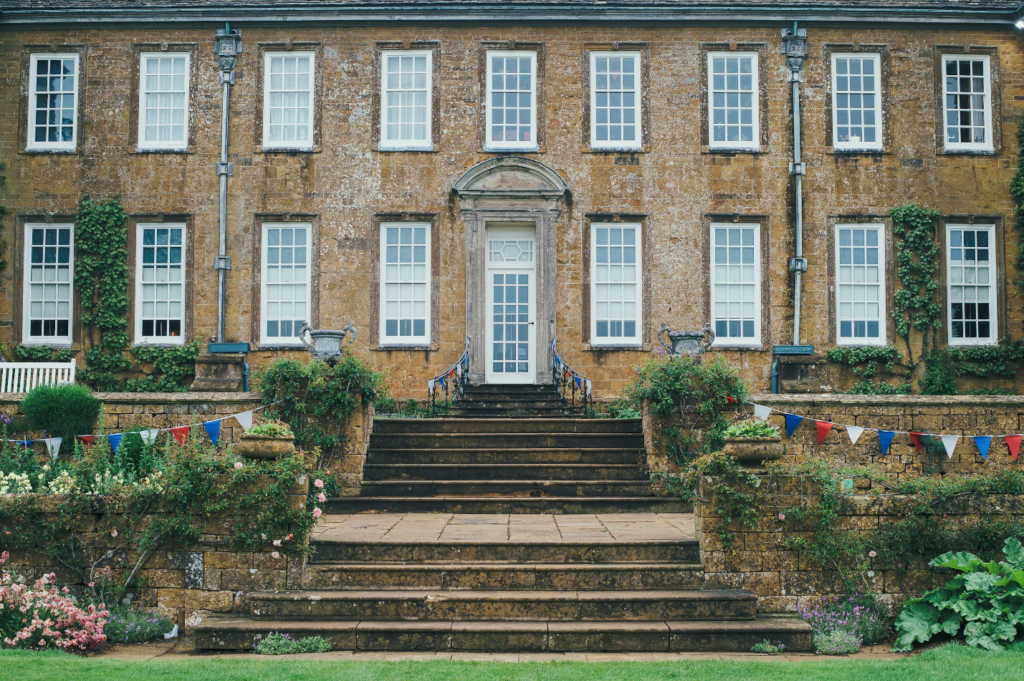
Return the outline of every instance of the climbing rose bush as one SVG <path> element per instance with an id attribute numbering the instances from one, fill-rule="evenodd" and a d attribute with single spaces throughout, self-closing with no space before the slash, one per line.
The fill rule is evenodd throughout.
<path id="1" fill-rule="evenodd" d="M 76 605 L 74 599 L 69 596 L 67 586 L 59 590 L 55 584 L 55 575 L 51 573 L 43 576 L 30 586 L 19 576 L 4 566 L 9 562 L 9 552 L 0 553 L 0 642 L 7 647 L 38 649 L 54 647 L 59 649 L 84 651 L 101 647 L 107 639 L 103 631 L 110 613 L 91 605 L 84 610 Z"/>

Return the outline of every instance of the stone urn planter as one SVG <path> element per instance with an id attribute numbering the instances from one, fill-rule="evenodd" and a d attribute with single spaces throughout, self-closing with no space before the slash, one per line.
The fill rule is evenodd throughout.
<path id="1" fill-rule="evenodd" d="M 275 460 L 296 452 L 294 437 L 282 437 L 254 434 L 244 434 L 234 448 L 234 451 L 243 457 L 250 459 Z"/>
<path id="2" fill-rule="evenodd" d="M 726 437 L 723 452 L 735 458 L 743 467 L 761 467 L 764 462 L 779 460 L 785 453 L 785 448 L 779 436 L 773 437 Z"/>

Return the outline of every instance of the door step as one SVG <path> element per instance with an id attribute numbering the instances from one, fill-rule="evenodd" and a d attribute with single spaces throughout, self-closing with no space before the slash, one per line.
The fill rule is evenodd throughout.
<path id="1" fill-rule="evenodd" d="M 493 497 L 466 496 L 414 497 L 360 496 L 330 498 L 322 507 L 326 514 L 347 514 L 367 512 L 394 513 L 531 514 L 549 513 L 570 514 L 614 513 L 692 513 L 693 504 L 673 497 L 643 496 L 613 497 L 511 497 L 502 495 Z"/>

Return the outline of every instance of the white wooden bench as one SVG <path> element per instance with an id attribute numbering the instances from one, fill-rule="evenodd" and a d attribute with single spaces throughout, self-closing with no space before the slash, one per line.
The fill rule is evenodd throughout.
<path id="1" fill-rule="evenodd" d="M 76 366 L 75 359 L 68 362 L 0 362 L 0 393 L 22 393 L 27 392 L 39 385 L 54 385 L 75 382 Z"/>

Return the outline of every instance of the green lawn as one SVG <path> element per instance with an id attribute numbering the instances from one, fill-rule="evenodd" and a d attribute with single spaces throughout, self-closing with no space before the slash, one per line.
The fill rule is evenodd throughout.
<path id="1" fill-rule="evenodd" d="M 663 679 L 762 679 L 766 680 L 811 679 L 818 681 L 904 681 L 908 679 L 948 679 L 955 678 L 1019 680 L 1024 677 L 1024 642 L 1007 652 L 990 653 L 956 645 L 945 645 L 906 659 L 876 661 L 823 659 L 803 662 L 768 661 L 712 661 L 686 660 L 679 662 L 565 663 L 415 662 L 363 662 L 278 658 L 237 657 L 226 659 L 180 658 L 142 662 L 99 658 L 85 658 L 54 652 L 0 652 L 0 678 L 24 681 L 40 679 L 106 679 L 152 681 L 159 679 L 186 679 L 190 681 L 218 681 L 262 679 L 324 679 L 410 681 L 545 680 L 575 681 L 637 679 L 648 681 Z"/>

